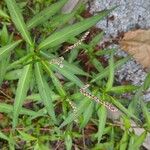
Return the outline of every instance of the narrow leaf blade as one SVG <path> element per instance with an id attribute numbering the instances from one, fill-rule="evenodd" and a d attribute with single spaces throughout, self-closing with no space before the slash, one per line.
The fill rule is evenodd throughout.
<path id="1" fill-rule="evenodd" d="M 47 83 L 43 77 L 43 75 L 40 63 L 36 63 L 35 66 L 35 72 L 36 80 L 39 92 L 41 97 L 48 112 L 48 113 L 52 118 L 52 119 L 55 123 L 57 122 L 55 114 L 54 107 L 53 105 L 51 96 L 49 92 L 50 92 L 50 89 Z"/>
<path id="2" fill-rule="evenodd" d="M 15 42 L 14 42 L 6 46 L 1 47 L 0 50 L 0 59 L 4 58 L 2 57 L 4 56 L 14 49 L 17 45 L 18 46 L 21 41 L 17 41 Z"/>
<path id="3" fill-rule="evenodd" d="M 49 18 L 58 12 L 68 0 L 62 0 L 56 3 L 51 5 L 43 10 L 37 14 L 31 19 L 27 22 L 27 26 L 29 30 L 30 29 L 37 26 L 38 25 L 49 19 Z"/>
<path id="4" fill-rule="evenodd" d="M 15 0 L 5 0 L 6 3 L 10 14 L 13 22 L 18 30 L 21 34 L 25 41 L 31 45 L 32 45 L 32 41 L 30 35 L 28 31 L 22 15 L 18 6 Z"/>
<path id="5" fill-rule="evenodd" d="M 18 117 L 21 110 L 22 105 L 24 100 L 25 100 L 27 93 L 27 92 L 29 88 L 30 78 L 32 69 L 32 65 L 28 65 L 24 67 L 22 73 L 22 74 L 19 80 L 16 93 L 14 105 L 13 118 L 13 127 L 15 128 L 18 122 Z"/>
<path id="6" fill-rule="evenodd" d="M 48 48 L 53 47 L 64 42 L 70 38 L 71 37 L 73 37 L 81 33 L 82 32 L 86 31 L 86 30 L 94 25 L 101 19 L 105 17 L 110 11 L 110 10 L 106 11 L 105 11 L 101 13 L 100 14 L 85 20 L 75 24 L 71 26 L 66 27 L 61 30 L 54 33 L 47 38 L 43 41 L 40 44 L 38 48 L 39 49 L 44 49 Z"/>

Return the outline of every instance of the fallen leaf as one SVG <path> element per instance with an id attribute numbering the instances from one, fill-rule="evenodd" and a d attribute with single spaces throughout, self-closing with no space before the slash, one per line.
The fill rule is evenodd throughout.
<path id="1" fill-rule="evenodd" d="M 130 31 L 126 33 L 125 32 L 123 39 L 119 41 L 119 43 L 122 49 L 133 56 L 137 62 L 138 62 L 145 68 L 150 68 L 150 28 L 149 30 L 145 30 L 139 29 L 134 31 Z"/>

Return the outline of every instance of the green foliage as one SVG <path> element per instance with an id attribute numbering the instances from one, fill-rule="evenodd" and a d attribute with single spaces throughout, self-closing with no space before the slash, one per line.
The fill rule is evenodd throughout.
<path id="1" fill-rule="evenodd" d="M 0 10 L 0 16 L 2 28 L 0 31 L 0 96 L 0 143 L 1 141 L 0 149 L 8 149 L 12 150 L 19 149 L 25 149 L 46 150 L 54 148 L 71 150 L 78 146 L 77 149 L 118 149 L 122 150 L 131 149 L 139 149 L 143 143 L 150 129 L 150 121 L 149 106 L 142 101 L 142 92 L 148 89 L 150 77 L 148 75 L 143 85 L 138 87 L 131 85 L 118 85 L 115 76 L 115 71 L 126 62 L 130 59 L 130 57 L 117 59 L 114 56 L 115 49 L 105 50 L 96 50 L 96 46 L 103 36 L 103 32 L 94 34 L 90 37 L 92 33 L 89 33 L 90 41 L 82 39 L 85 31 L 87 31 L 102 19 L 108 15 L 113 9 L 100 12 L 96 15 L 86 19 L 82 17 L 80 13 L 84 11 L 85 6 L 80 2 L 76 8 L 70 14 L 63 14 L 61 10 L 68 0 L 35 0 L 31 1 L 3 0 Z M 133 132 L 132 121 L 139 127 L 145 130 L 139 137 Z M 134 96 L 131 101 L 122 98 L 123 94 L 134 93 Z M 100 58 L 105 55 L 109 55 L 108 65 L 104 65 Z M 111 109 L 112 105 L 119 110 L 115 112 L 111 112 L 106 105 L 107 104 Z M 84 91 L 82 89 L 88 81 L 90 87 Z M 116 122 L 109 115 L 119 115 Z M 69 51 L 65 51 L 68 44 L 74 47 Z M 142 120 L 139 113 L 144 115 Z M 137 110 L 137 105 L 142 108 Z"/>

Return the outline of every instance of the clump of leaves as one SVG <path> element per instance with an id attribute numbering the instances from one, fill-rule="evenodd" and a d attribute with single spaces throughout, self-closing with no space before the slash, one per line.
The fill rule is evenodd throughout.
<path id="1" fill-rule="evenodd" d="M 117 86 L 115 82 L 115 70 L 126 62 L 131 57 L 118 60 L 114 59 L 114 50 L 95 50 L 96 45 L 102 37 L 103 33 L 98 33 L 87 43 L 84 41 L 88 35 L 83 33 L 96 24 L 100 20 L 107 16 L 111 10 L 102 11 L 96 15 L 86 19 L 82 18 L 78 12 L 79 7 L 70 14 L 63 14 L 60 10 L 68 0 L 63 0 L 53 3 L 40 11 L 35 11 L 31 9 L 31 4 L 19 2 L 17 4 L 15 0 L 5 0 L 4 4 L 5 9 L 0 11 L 2 19 L 2 23 L 3 27 L 1 31 L 0 66 L 0 84 L 4 87 L 7 82 L 10 87 L 11 95 L 8 95 L 4 89 L 0 90 L 3 96 L 3 101 L 0 102 L 0 111 L 7 120 L 5 124 L 0 124 L 3 132 L 0 132 L 0 138 L 8 142 L 9 149 L 13 149 L 17 148 L 24 149 L 32 148 L 36 150 L 43 149 L 50 149 L 56 147 L 59 149 L 71 149 L 77 147 L 81 149 L 91 148 L 96 149 L 137 149 L 141 146 L 149 129 L 149 121 L 150 123 L 149 113 L 146 106 L 142 103 L 141 110 L 145 119 L 144 126 L 141 124 L 140 115 L 137 111 L 137 106 L 141 106 L 138 100 L 141 96 L 142 91 L 148 88 L 149 75 L 143 87 L 136 87 L 132 85 L 121 85 Z M 93 69 L 89 72 L 84 70 L 79 61 L 78 57 L 81 51 L 86 55 L 88 63 L 92 65 Z M 122 94 L 135 91 L 137 91 L 131 103 L 126 98 L 127 103 L 125 108 L 120 98 Z M 118 112 L 110 112 L 119 114 L 122 112 L 120 116 L 119 123 L 112 122 L 112 120 L 108 119 L 108 112 L 115 109 Z M 135 135 L 132 125 L 131 120 L 133 120 L 137 126 L 145 128 L 145 132 L 139 136 Z M 109 65 L 105 68 L 98 58 L 106 54 L 110 56 Z M 33 18 L 29 11 L 29 16 L 23 16 L 28 7 L 33 14 Z M 90 85 L 89 89 L 84 87 L 87 81 Z M 38 9 L 42 6 L 44 3 L 38 3 Z M 1 148 L 5 148 L 6 145 L 4 141 Z M 64 49 L 66 43 L 71 46 Z M 72 18 L 74 24 L 69 24 Z"/>

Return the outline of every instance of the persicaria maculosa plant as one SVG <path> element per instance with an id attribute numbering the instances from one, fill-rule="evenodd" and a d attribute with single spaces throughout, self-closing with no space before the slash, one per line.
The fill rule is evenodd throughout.
<path id="1" fill-rule="evenodd" d="M 63 14 L 61 10 L 68 0 L 59 0 L 53 4 L 37 12 L 31 10 L 33 16 L 25 15 L 23 8 L 21 8 L 21 4 L 15 0 L 4 0 L 4 4 L 6 4 L 6 11 L 8 14 L 2 15 L 5 19 L 1 33 L 0 64 L 0 84 L 2 85 L 4 81 L 9 81 L 9 83 L 13 85 L 12 89 L 13 93 L 13 104 L 0 103 L 0 112 L 9 113 L 12 120 L 12 124 L 13 129 L 17 129 L 18 125 L 22 125 L 20 117 L 22 115 L 30 118 L 31 121 L 39 117 L 48 117 L 49 125 L 60 127 L 59 129 L 65 126 L 69 127 L 73 125 L 73 123 L 79 124 L 81 130 L 84 128 L 91 119 L 94 123 L 92 116 L 95 111 L 101 124 L 98 124 L 98 130 L 96 136 L 95 136 L 100 143 L 104 131 L 107 117 L 107 110 L 113 113 L 121 111 L 124 117 L 130 118 L 139 123 L 139 120 L 135 113 L 124 107 L 118 99 L 119 95 L 127 92 L 131 92 L 139 88 L 131 85 L 115 86 L 114 85 L 115 70 L 125 63 L 130 57 L 117 60 L 114 59 L 114 54 L 115 50 L 99 51 L 95 51 L 94 48 L 101 39 L 104 33 L 99 33 L 88 43 L 84 42 L 90 33 L 90 28 L 109 14 L 113 10 L 108 10 L 97 13 L 96 15 L 86 19 L 80 16 L 78 12 L 79 7 L 68 14 Z M 80 52 L 84 52 L 88 58 L 88 62 L 92 64 L 94 68 L 91 72 L 84 69 L 79 61 L 78 56 Z M 109 55 L 108 67 L 105 68 L 98 58 L 105 54 Z M 33 100 L 34 105 L 33 110 L 23 107 L 29 100 Z M 13 34 L 10 33 L 10 28 L 13 28 Z M 66 133 L 70 138 L 70 133 L 66 131 Z M 20 131 L 18 132 L 22 135 L 26 135 Z M 133 102 L 129 106 L 133 106 Z M 66 42 L 68 46 L 66 48 Z"/>

